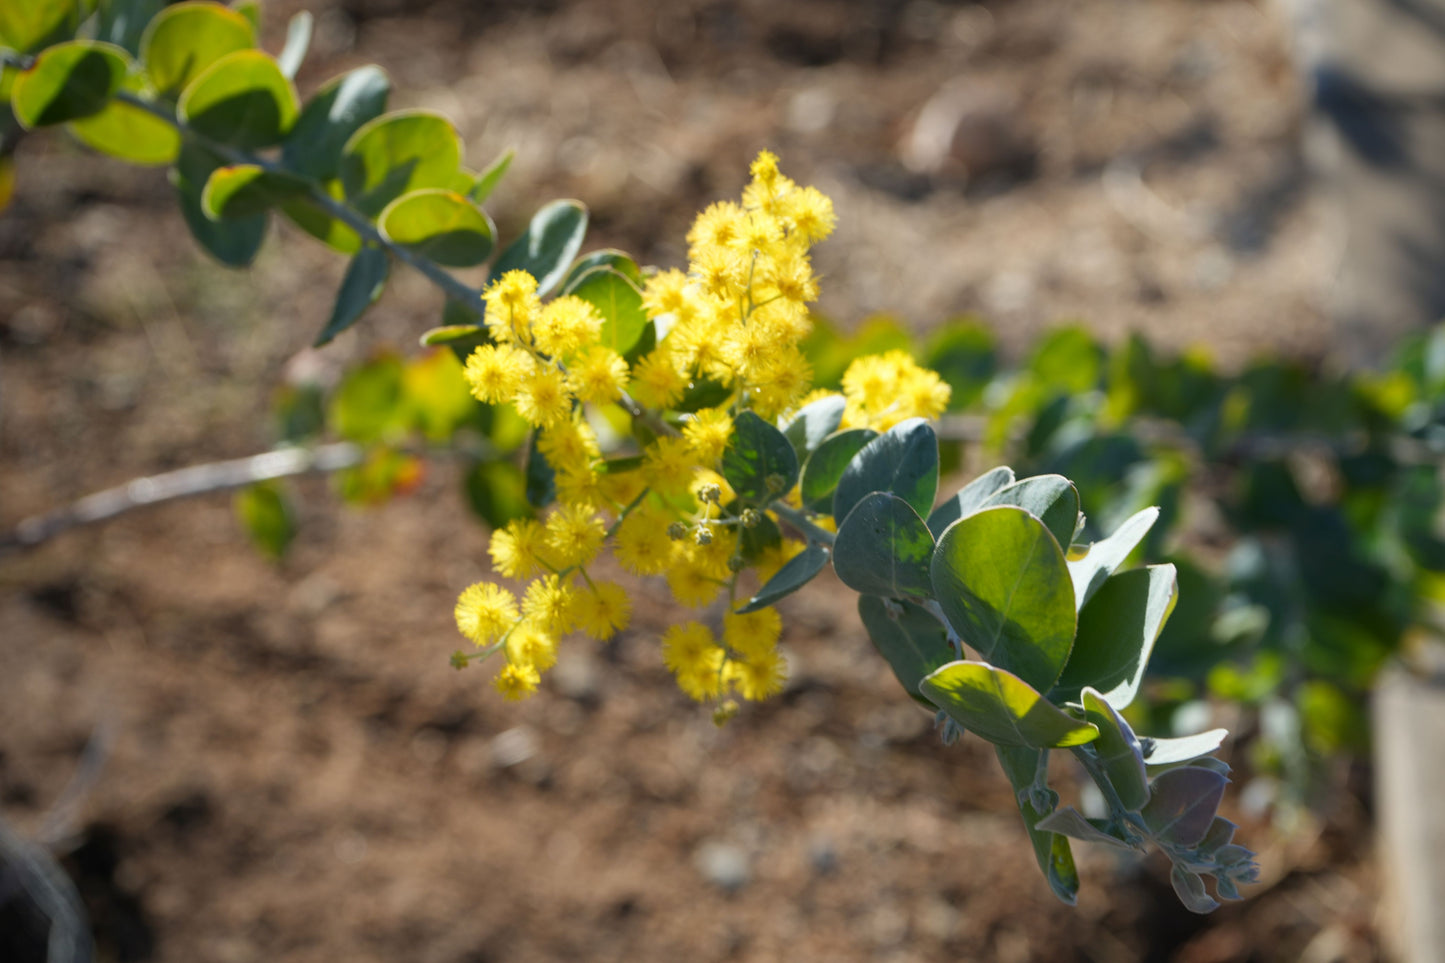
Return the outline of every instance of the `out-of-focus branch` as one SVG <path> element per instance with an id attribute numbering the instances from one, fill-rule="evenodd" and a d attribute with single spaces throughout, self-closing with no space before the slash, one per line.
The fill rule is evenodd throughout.
<path id="1" fill-rule="evenodd" d="M 134 479 L 126 484 L 87 496 L 67 506 L 23 520 L 12 530 L 0 536 L 0 554 L 12 553 L 36 546 L 72 528 L 108 520 L 142 507 L 222 491 L 233 490 L 266 480 L 306 474 L 334 472 L 360 465 L 365 455 L 363 447 L 350 442 L 337 442 L 316 447 L 280 449 L 240 459 L 202 464 L 152 476 Z"/>

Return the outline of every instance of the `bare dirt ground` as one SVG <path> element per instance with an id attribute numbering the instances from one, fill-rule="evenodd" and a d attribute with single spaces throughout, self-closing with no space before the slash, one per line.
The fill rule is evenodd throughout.
<path id="1" fill-rule="evenodd" d="M 980 743 L 944 750 L 871 651 L 840 587 L 828 581 L 786 605 L 794 681 L 786 694 L 719 731 L 668 682 L 655 641 L 671 614 L 656 587 L 639 586 L 637 625 L 609 647 L 571 646 L 544 695 L 520 707 L 501 703 L 482 672 L 452 673 L 454 593 L 485 573 L 485 532 L 468 521 L 449 467 L 438 464 L 413 496 L 368 513 L 341 509 L 321 481 L 306 482 L 302 534 L 285 564 L 272 567 L 248 548 L 223 497 L 131 516 L 0 562 L 0 810 L 22 830 L 35 830 L 97 732 L 109 741 L 106 763 L 76 817 L 65 859 L 87 899 L 104 959 L 134 961 L 944 960 L 1083 961 L 1369 960 L 1378 957 L 1367 797 L 1343 791 L 1318 830 L 1286 842 L 1254 819 L 1244 839 L 1265 853 L 1268 881 L 1251 900 L 1202 920 L 1177 907 L 1160 864 L 1127 864 L 1084 850 L 1081 906 L 1057 905 L 1037 874 L 1002 775 Z M 966 311 L 986 316 L 1015 351 L 1057 320 L 1083 318 L 1110 338 L 1137 328 L 1167 347 L 1205 341 L 1228 361 L 1269 346 L 1319 355 L 1328 344 L 1319 306 L 1339 252 L 1329 215 L 1302 179 L 1298 93 L 1282 26 L 1269 5 L 1234 1 L 1015 0 L 990 4 L 854 2 L 287 2 L 267 8 L 273 50 L 288 14 L 304 6 L 319 15 L 315 53 L 299 79 L 303 93 L 349 66 L 379 61 L 396 80 L 396 106 L 432 106 L 458 119 L 474 167 L 513 145 L 519 157 L 491 208 L 506 237 L 546 198 L 575 195 L 593 209 L 592 246 L 620 246 L 655 264 L 676 265 L 693 211 L 738 189 L 758 148 L 778 150 L 789 173 L 834 195 L 842 223 L 817 260 L 826 277 L 822 310 L 845 325 L 884 309 L 923 329 Z M 142 474 L 266 448 L 265 398 L 324 319 L 344 265 L 285 228 L 248 274 L 214 267 L 190 244 L 160 172 L 128 170 L 49 136 L 22 144 L 18 197 L 0 225 L 0 525 Z M 408 350 L 439 304 L 424 282 L 402 274 L 369 320 L 320 357 L 336 366 L 390 343 Z M 935 114 L 963 117 L 951 159 L 930 174 L 914 120 L 942 88 Z"/>

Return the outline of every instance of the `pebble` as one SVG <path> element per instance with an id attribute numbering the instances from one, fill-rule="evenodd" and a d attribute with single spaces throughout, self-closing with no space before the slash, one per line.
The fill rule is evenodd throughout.
<path id="1" fill-rule="evenodd" d="M 698 850 L 695 859 L 696 868 L 710 883 L 727 892 L 735 892 L 745 886 L 751 879 L 751 869 L 749 857 L 740 847 L 727 843 L 713 841 L 705 843 Z"/>

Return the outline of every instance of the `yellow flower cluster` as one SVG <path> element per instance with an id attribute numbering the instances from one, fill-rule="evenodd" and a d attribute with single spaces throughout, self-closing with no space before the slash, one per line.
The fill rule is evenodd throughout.
<path id="1" fill-rule="evenodd" d="M 741 410 L 774 420 L 822 394 L 809 394 L 812 371 L 798 344 L 810 329 L 809 305 L 818 295 L 809 250 L 833 231 L 834 212 L 827 196 L 783 177 L 772 154 L 762 153 L 739 203 L 715 203 L 700 214 L 689 234 L 689 269 L 654 272 L 641 289 L 642 305 L 656 333 L 655 348 L 631 362 L 600 340 L 605 322 L 588 302 L 566 295 L 544 302 L 531 274 L 509 271 L 485 290 L 486 323 L 493 342 L 471 354 L 464 371 L 474 397 L 491 404 L 510 404 L 535 430 L 537 447 L 555 474 L 557 503 L 543 519 L 515 521 L 493 534 L 489 549 L 495 573 L 527 584 L 517 593 L 482 582 L 463 591 L 454 612 L 459 630 L 489 654 L 506 656 L 495 685 L 510 699 L 530 695 L 557 658 L 558 640 L 576 629 L 603 640 L 628 626 L 631 603 L 620 585 L 594 579 L 587 570 L 610 539 L 618 565 L 637 576 L 663 576 L 675 600 L 690 607 L 707 607 L 724 594 L 735 609 L 741 570 L 752 567 L 761 585 L 805 545 L 782 535 L 767 502 L 745 505 L 718 472 Z M 662 658 L 688 696 L 719 701 L 719 720 L 736 710 L 730 696 L 759 700 L 782 690 L 787 667 L 777 648 L 782 623 L 775 609 L 724 614 L 720 633 L 696 621 L 674 626 L 662 638 Z M 854 362 L 844 377 L 845 425 L 886 429 L 907 417 L 941 414 L 950 394 L 936 374 L 917 367 L 902 351 Z M 631 415 L 640 449 L 629 459 L 605 463 L 593 425 L 622 423 Z M 710 408 L 682 403 L 701 394 L 717 400 Z"/>
<path id="2" fill-rule="evenodd" d="M 848 367 L 842 380 L 846 402 L 843 423 L 844 427 L 866 427 L 882 432 L 907 419 L 915 417 L 934 418 L 946 411 L 952 389 L 936 372 L 918 366 L 906 351 L 894 350 L 883 354 L 857 358 Z"/>

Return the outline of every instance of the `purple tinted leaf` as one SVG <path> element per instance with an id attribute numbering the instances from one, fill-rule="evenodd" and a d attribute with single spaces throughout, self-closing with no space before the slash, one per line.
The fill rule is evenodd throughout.
<path id="1" fill-rule="evenodd" d="M 1152 834 L 1160 841 L 1187 847 L 1194 846 L 1202 840 L 1210 828 L 1228 780 L 1220 774 L 1204 768 L 1187 767 L 1165 772 L 1152 783 L 1150 801 L 1141 811 L 1142 818 Z"/>

